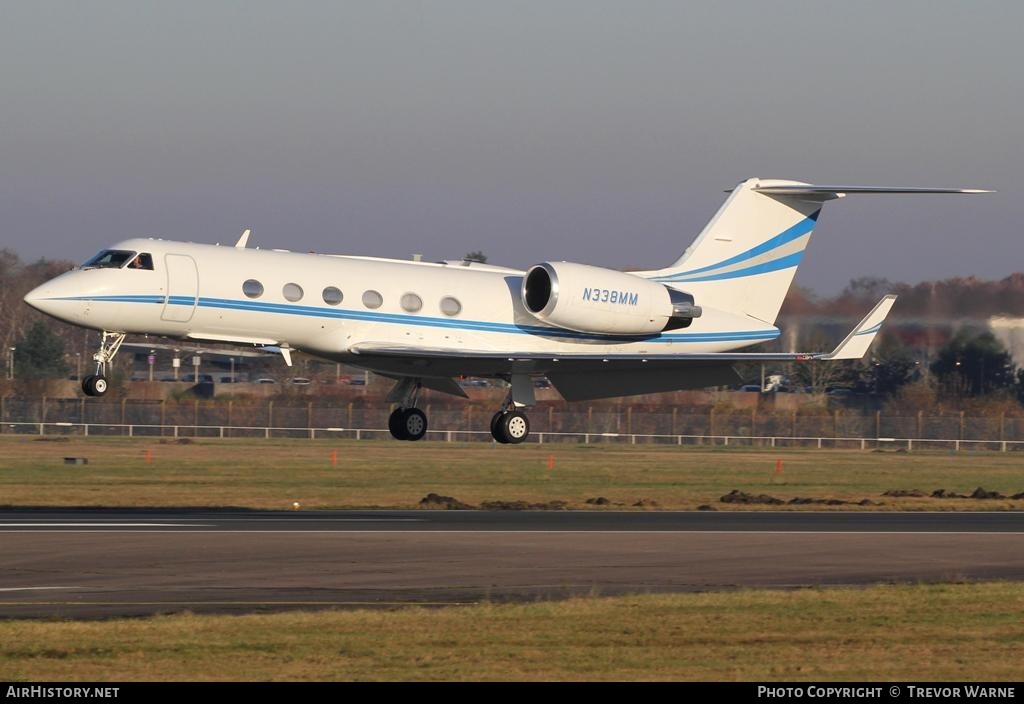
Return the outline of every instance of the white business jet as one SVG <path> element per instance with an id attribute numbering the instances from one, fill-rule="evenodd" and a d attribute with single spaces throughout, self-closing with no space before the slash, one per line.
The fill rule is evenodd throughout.
<path id="1" fill-rule="evenodd" d="M 749 179 L 735 187 L 717 214 L 676 262 L 663 269 L 627 273 L 573 262 L 542 262 L 525 271 L 470 262 L 435 263 L 247 248 L 248 230 L 233 248 L 144 238 L 123 241 L 28 293 L 25 302 L 57 319 L 103 332 L 94 373 L 83 380 L 84 393 L 97 397 L 107 392 L 106 370 L 128 334 L 145 334 L 192 341 L 227 343 L 277 349 L 290 366 L 293 349 L 366 369 L 396 380 L 387 400 L 399 405 L 390 417 L 390 430 L 397 439 L 419 440 L 427 431 L 427 418 L 416 402 L 421 387 L 465 397 L 455 378 L 464 375 L 504 379 L 510 392 L 491 422 L 492 436 L 500 443 L 520 443 L 529 435 L 529 421 L 521 409 L 534 405 L 534 377 L 545 375 L 566 400 L 573 401 L 731 384 L 739 380 L 731 364 L 741 361 L 833 360 L 862 358 L 896 299 L 886 295 L 833 351 L 825 353 L 736 353 L 736 349 L 775 339 L 780 333 L 774 323 L 825 201 L 861 193 L 976 193 L 980 190 L 820 186 L 785 180 Z"/>

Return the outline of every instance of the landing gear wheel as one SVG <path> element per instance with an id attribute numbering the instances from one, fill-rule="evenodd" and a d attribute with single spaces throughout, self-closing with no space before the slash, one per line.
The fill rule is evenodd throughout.
<path id="1" fill-rule="evenodd" d="M 398 440 L 404 440 L 408 439 L 403 421 L 405 409 L 400 408 L 393 411 L 389 416 L 388 425 L 389 430 L 393 437 Z"/>
<path id="2" fill-rule="evenodd" d="M 425 414 L 417 408 L 410 408 L 406 409 L 398 408 L 390 414 L 388 423 L 389 431 L 395 439 L 414 441 L 419 440 L 425 435 L 428 426 Z"/>
<path id="3" fill-rule="evenodd" d="M 529 421 L 525 414 L 517 411 L 513 411 L 503 415 L 499 422 L 499 430 L 506 439 L 506 443 L 515 444 L 523 442 L 529 434 Z"/>
<path id="4" fill-rule="evenodd" d="M 427 430 L 427 419 L 425 414 L 420 410 L 416 408 L 410 408 L 403 411 L 402 420 L 403 429 L 405 434 L 405 439 L 411 441 L 417 441 L 424 437 Z"/>
<path id="5" fill-rule="evenodd" d="M 490 431 L 495 441 L 504 444 L 508 443 L 508 439 L 504 435 L 501 429 L 500 424 L 505 412 L 499 411 L 492 417 L 490 424 Z"/>
<path id="6" fill-rule="evenodd" d="M 89 375 L 82 381 L 82 387 L 85 394 L 89 396 L 102 396 L 108 391 L 108 381 L 103 375 Z"/>

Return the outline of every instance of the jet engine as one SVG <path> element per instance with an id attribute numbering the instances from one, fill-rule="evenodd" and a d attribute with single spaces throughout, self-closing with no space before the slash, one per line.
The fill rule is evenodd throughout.
<path id="1" fill-rule="evenodd" d="M 531 267 L 522 281 L 521 299 L 528 311 L 540 320 L 558 327 L 585 333 L 648 335 L 689 326 L 693 319 L 701 315 L 701 308 L 695 305 L 692 295 L 628 273 L 570 262 L 546 262 Z"/>

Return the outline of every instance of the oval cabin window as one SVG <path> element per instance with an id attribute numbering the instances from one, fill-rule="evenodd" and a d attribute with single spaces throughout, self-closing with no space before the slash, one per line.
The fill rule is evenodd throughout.
<path id="1" fill-rule="evenodd" d="M 264 289 L 263 285 L 258 280 L 250 279 L 243 282 L 242 289 L 244 295 L 250 298 L 257 298 L 263 295 Z"/>
<path id="2" fill-rule="evenodd" d="M 454 316 L 460 313 L 462 309 L 461 303 L 456 298 L 448 296 L 441 299 L 440 306 L 441 311 L 446 315 L 450 316 Z"/>
<path id="3" fill-rule="evenodd" d="M 365 307 L 372 309 L 379 308 L 383 303 L 383 298 L 381 294 L 374 290 L 366 290 L 362 296 L 362 301 Z"/>
<path id="4" fill-rule="evenodd" d="M 418 312 L 422 307 L 422 300 L 416 293 L 407 293 L 402 296 L 400 303 L 403 310 L 409 312 Z"/>
<path id="5" fill-rule="evenodd" d="M 330 305 L 337 305 L 341 303 L 343 299 L 343 293 L 336 287 L 328 287 L 323 290 L 323 298 L 324 302 Z"/>
<path id="6" fill-rule="evenodd" d="M 283 296 L 289 301 L 296 302 L 302 299 L 303 295 L 303 289 L 298 284 L 292 283 L 288 283 L 283 288 Z"/>

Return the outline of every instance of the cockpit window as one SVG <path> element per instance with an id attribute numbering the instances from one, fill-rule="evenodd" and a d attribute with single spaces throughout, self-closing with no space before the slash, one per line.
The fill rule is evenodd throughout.
<path id="1" fill-rule="evenodd" d="M 152 256 L 148 253 L 141 253 L 128 264 L 129 269 L 154 270 Z"/>
<path id="2" fill-rule="evenodd" d="M 130 260 L 135 256 L 136 252 L 125 250 L 104 250 L 83 264 L 81 268 L 121 268 Z M 150 266 L 152 262 L 150 258 Z"/>

